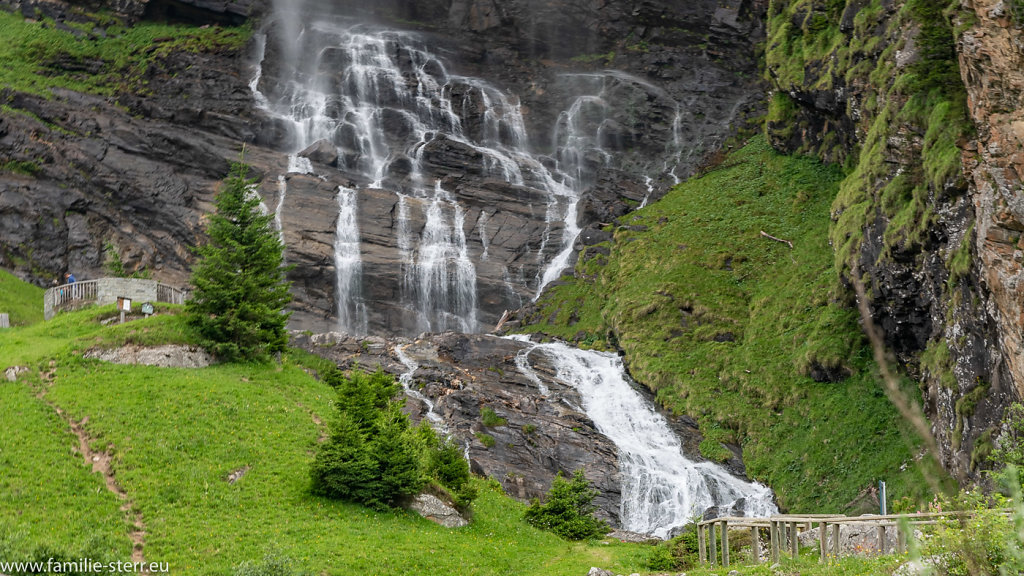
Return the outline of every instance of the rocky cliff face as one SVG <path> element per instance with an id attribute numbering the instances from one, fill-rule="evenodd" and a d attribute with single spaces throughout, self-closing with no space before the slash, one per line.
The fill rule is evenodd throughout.
<path id="1" fill-rule="evenodd" d="M 769 18 L 768 71 L 776 90 L 769 116 L 769 134 L 780 149 L 813 152 L 826 159 L 846 162 L 851 170 L 833 207 L 832 240 L 844 286 L 855 273 L 867 283 L 871 311 L 903 367 L 919 381 L 945 466 L 960 481 L 977 480 L 1004 408 L 1020 394 L 1019 347 L 1019 325 L 1007 321 L 1019 316 L 1019 299 L 1010 288 L 1020 269 L 1013 261 L 1015 220 L 1008 206 L 1013 194 L 1005 170 L 1012 156 L 999 151 L 1000 134 L 1012 135 L 1012 124 L 995 115 L 1004 95 L 979 98 L 992 82 L 1004 84 L 1015 77 L 1012 61 L 989 58 L 992 52 L 1007 50 L 1013 33 L 992 23 L 990 14 L 971 27 L 969 12 L 930 2 L 852 1 L 844 4 L 797 0 L 777 3 Z M 1001 49 L 986 37 L 1001 30 Z M 981 142 L 972 141 L 972 121 L 978 124 Z M 1001 181 L 985 175 L 999 173 Z"/>
<path id="2" fill-rule="evenodd" d="M 971 182 L 976 219 L 975 228 L 980 279 L 990 292 L 989 313 L 999 334 L 1005 369 L 1010 381 L 1005 386 L 1015 386 L 1018 396 L 1024 397 L 1024 300 L 1021 293 L 1024 277 L 1024 195 L 1021 190 L 1024 176 L 1024 109 L 1024 56 L 1021 51 L 1024 35 L 1021 22 L 1024 13 L 1011 11 L 1006 2 L 978 0 L 962 2 L 963 7 L 975 16 L 974 25 L 965 31 L 957 47 L 961 71 L 968 94 L 968 109 L 977 129 L 976 140 L 966 145 L 965 166 Z"/>
<path id="3" fill-rule="evenodd" d="M 406 226 L 413 239 L 427 234 L 432 184 L 438 180 L 462 210 L 462 230 L 454 230 L 454 204 L 441 207 L 451 235 L 466 237 L 461 249 L 473 266 L 475 330 L 492 326 L 504 311 L 533 298 L 549 265 L 580 228 L 580 242 L 600 236 L 599 225 L 662 193 L 666 186 L 692 172 L 758 104 L 760 92 L 753 46 L 760 34 L 759 3 L 706 1 L 681 7 L 665 1 L 624 4 L 441 1 L 435 2 L 332 3 L 332 10 L 378 20 L 380 26 L 413 27 L 418 40 L 437 48 L 437 60 L 451 77 L 482 78 L 514 103 L 530 141 L 521 148 L 546 167 L 561 162 L 555 129 L 585 90 L 580 83 L 599 84 L 605 110 L 600 118 L 584 118 L 596 126 L 593 145 L 577 159 L 584 178 L 572 216 L 564 199 L 552 213 L 552 195 L 487 168 L 485 123 L 489 110 L 474 82 L 453 85 L 445 97 L 457 103 L 464 138 L 431 137 L 416 156 L 393 154 L 387 168 L 393 178 L 371 187 L 343 135 L 300 145 L 294 127 L 259 102 L 248 81 L 261 72 L 256 89 L 276 101 L 286 92 L 282 21 L 261 3 L 148 2 L 112 6 L 129 17 L 230 23 L 248 14 L 267 14 L 255 24 L 267 33 L 262 67 L 252 67 L 259 45 L 240 53 L 217 51 L 159 56 L 149 66 L 142 85 L 113 99 L 62 92 L 52 99 L 10 92 L 0 134 L 3 159 L 40 169 L 11 173 L 3 179 L 0 207 L 5 233 L 0 245 L 4 265 L 42 284 L 70 269 L 81 277 L 100 276 L 108 242 L 130 270 L 144 267 L 164 282 L 186 283 L 191 247 L 202 239 L 201 214 L 209 208 L 216 185 L 243 145 L 269 210 L 279 213 L 297 299 L 294 326 L 317 330 L 338 328 L 345 296 L 336 262 L 339 187 L 357 189 L 362 266 L 359 296 L 368 313 L 363 325 L 368 332 L 406 333 L 454 327 L 437 321 L 424 323 L 411 302 L 431 299 L 432 293 L 409 291 L 409 279 L 419 273 L 405 263 L 397 227 Z M 60 2 L 18 2 L 8 5 L 31 15 L 41 12 L 61 25 L 80 16 Z M 408 173 L 414 162 L 426 192 L 410 193 Z M 409 130 L 395 114 L 383 124 L 392 136 Z M 309 169 L 289 165 L 288 152 L 310 160 Z"/>

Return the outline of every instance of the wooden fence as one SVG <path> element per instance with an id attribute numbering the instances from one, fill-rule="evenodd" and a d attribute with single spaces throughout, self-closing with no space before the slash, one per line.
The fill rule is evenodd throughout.
<path id="1" fill-rule="evenodd" d="M 839 557 L 840 553 L 840 526 L 875 526 L 876 542 L 875 552 L 882 554 L 892 551 L 886 549 L 887 530 L 896 530 L 895 553 L 906 552 L 908 532 L 912 534 L 914 526 L 936 524 L 945 518 L 968 517 L 974 514 L 969 511 L 942 512 L 849 517 L 844 515 L 807 514 L 803 515 L 779 515 L 766 518 L 722 517 L 697 523 L 700 562 L 714 565 L 720 561 L 723 567 L 729 567 L 729 529 L 747 529 L 751 531 L 751 561 L 756 564 L 761 560 L 761 530 L 768 530 L 770 546 L 770 558 L 773 563 L 778 562 L 783 553 L 796 559 L 799 549 L 799 533 L 813 529 L 813 525 L 817 524 L 819 529 L 818 540 L 819 560 L 824 563 L 829 556 Z M 1013 510 L 1005 509 L 1003 513 L 1009 515 Z M 721 544 L 721 555 L 718 551 L 719 540 Z"/>

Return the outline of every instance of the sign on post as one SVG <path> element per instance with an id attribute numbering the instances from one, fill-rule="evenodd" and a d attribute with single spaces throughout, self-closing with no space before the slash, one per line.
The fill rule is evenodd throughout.
<path id="1" fill-rule="evenodd" d="M 120 312 L 120 323 L 124 324 L 125 318 L 125 313 L 131 311 L 131 299 L 124 297 L 117 297 L 117 307 Z"/>

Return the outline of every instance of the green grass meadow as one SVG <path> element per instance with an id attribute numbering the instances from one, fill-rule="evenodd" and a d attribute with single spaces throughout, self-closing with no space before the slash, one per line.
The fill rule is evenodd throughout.
<path id="1" fill-rule="evenodd" d="M 0 313 L 8 313 L 10 322 L 12 326 L 28 325 L 43 320 L 43 289 L 22 281 L 8 271 L 0 269 Z"/>
<path id="2" fill-rule="evenodd" d="M 648 548 L 616 542 L 570 543 L 531 527 L 520 519 L 525 506 L 505 496 L 496 484 L 479 478 L 481 494 L 474 504 L 472 525 L 448 530 L 404 511 L 382 513 L 309 495 L 309 470 L 321 430 L 313 419 L 330 422 L 335 391 L 306 372 L 310 359 L 303 353 L 287 354 L 280 365 L 230 364 L 201 369 L 179 369 L 117 365 L 81 358 L 81 351 L 96 346 L 189 340 L 174 306 L 150 319 L 102 327 L 97 320 L 116 314 L 110 306 L 60 315 L 51 322 L 0 333 L 3 365 L 24 364 L 33 370 L 16 383 L 0 383 L 0 466 L 0 553 L 10 561 L 44 555 L 129 560 L 131 526 L 117 497 L 105 489 L 101 474 L 93 474 L 76 451 L 77 440 L 55 407 L 77 422 L 82 420 L 93 450 L 111 453 L 114 477 L 145 524 L 145 560 L 168 563 L 173 574 L 230 574 L 239 563 L 273 554 L 290 557 L 298 568 L 319 574 L 496 574 L 578 575 L 597 565 L 628 573 L 643 568 Z M 228 483 L 230 473 L 248 469 L 235 483 Z"/>

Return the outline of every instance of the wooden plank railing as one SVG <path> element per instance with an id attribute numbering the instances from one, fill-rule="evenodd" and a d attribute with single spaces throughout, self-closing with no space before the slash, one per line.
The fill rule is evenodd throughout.
<path id="1" fill-rule="evenodd" d="M 160 302 L 175 304 L 184 304 L 184 303 L 188 296 L 188 291 L 160 283 L 157 283 L 157 301 Z"/>
<path id="2" fill-rule="evenodd" d="M 59 286 L 51 289 L 46 292 L 46 296 L 51 299 L 52 307 L 55 310 L 61 309 L 71 304 L 88 303 L 97 299 L 98 289 L 98 281 L 94 280 L 85 280 Z"/>
<path id="3" fill-rule="evenodd" d="M 729 567 L 729 529 L 750 528 L 752 538 L 751 562 L 760 563 L 760 537 L 762 529 L 768 531 L 770 546 L 770 556 L 772 563 L 778 562 L 783 554 L 796 558 L 799 552 L 799 532 L 812 530 L 814 523 L 819 526 L 818 543 L 820 562 L 825 562 L 830 555 L 836 557 L 840 556 L 840 526 L 845 525 L 874 525 L 876 529 L 876 553 L 886 554 L 886 530 L 893 529 L 897 531 L 895 551 L 901 554 L 907 550 L 908 529 L 914 526 L 936 524 L 944 519 L 973 516 L 973 511 L 949 511 L 905 514 L 849 517 L 844 515 L 814 514 L 794 515 L 778 515 L 767 518 L 723 517 L 697 523 L 700 562 L 715 565 L 721 557 L 721 567 Z M 1008 515 L 1012 514 L 1012 509 L 1000 509 L 999 511 Z M 721 555 L 717 552 L 720 539 Z"/>

